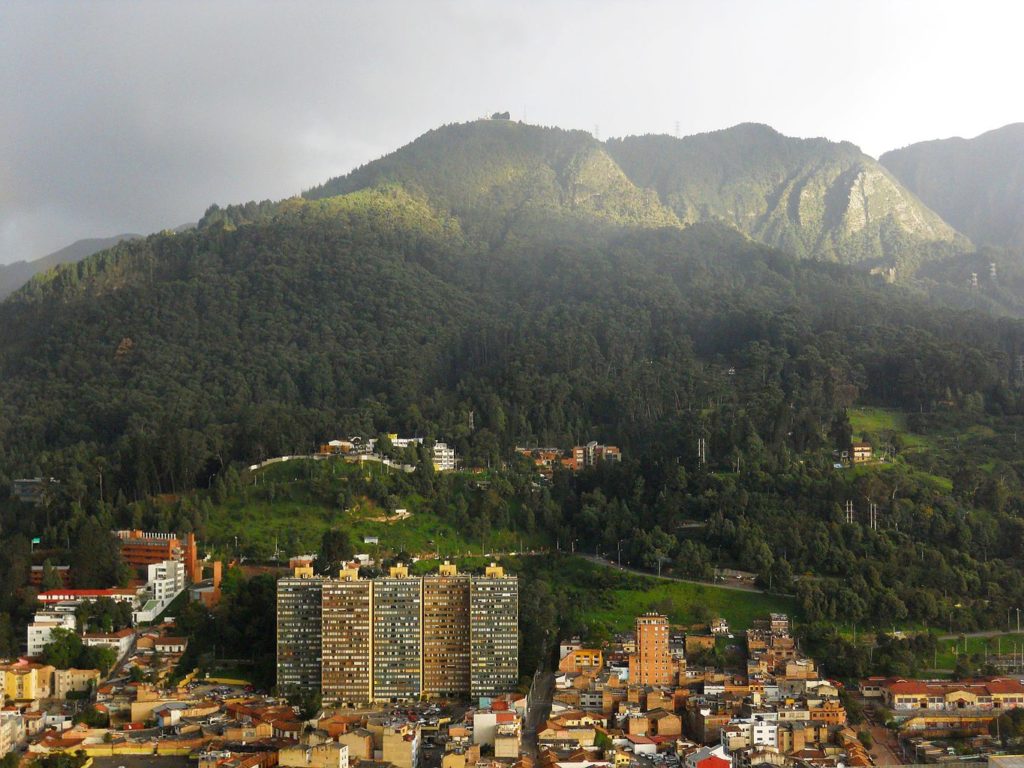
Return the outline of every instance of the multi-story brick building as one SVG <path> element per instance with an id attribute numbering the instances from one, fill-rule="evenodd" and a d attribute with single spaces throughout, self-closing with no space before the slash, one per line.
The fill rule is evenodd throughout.
<path id="1" fill-rule="evenodd" d="M 278 688 L 319 688 L 326 702 L 350 705 L 425 697 L 458 698 L 505 693 L 518 682 L 518 580 L 492 564 L 482 577 L 463 575 L 446 562 L 437 576 L 411 577 L 403 566 L 393 567 L 387 577 L 361 580 L 355 570 L 342 570 L 338 578 L 314 577 L 309 566 L 296 567 L 296 575 L 278 580 Z"/>
<path id="2" fill-rule="evenodd" d="M 441 566 L 439 575 L 423 578 L 423 694 L 428 697 L 465 698 L 470 694 L 470 597 L 471 577 L 460 575 L 454 565 L 446 564 Z"/>
<path id="3" fill-rule="evenodd" d="M 631 684 L 658 686 L 676 683 L 677 667 L 673 662 L 669 647 L 669 626 L 667 617 L 652 612 L 636 617 L 636 653 L 629 657 L 629 677 Z"/>
<path id="4" fill-rule="evenodd" d="M 372 582 L 358 579 L 357 570 L 343 570 L 338 579 L 324 580 L 322 591 L 322 697 L 327 702 L 369 702 L 372 698 L 371 672 L 372 622 Z"/>
<path id="5" fill-rule="evenodd" d="M 173 533 L 155 532 L 146 532 L 139 530 L 119 530 L 114 533 L 120 541 L 122 558 L 129 565 L 136 569 L 140 569 L 169 560 L 175 560 L 184 563 L 186 579 L 190 581 L 201 581 L 201 574 L 199 570 L 197 549 L 194 534 L 190 533 L 183 539 Z"/>

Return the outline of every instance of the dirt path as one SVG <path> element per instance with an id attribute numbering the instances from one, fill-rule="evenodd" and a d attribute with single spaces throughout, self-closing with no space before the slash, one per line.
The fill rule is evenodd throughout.
<path id="1" fill-rule="evenodd" d="M 576 555 L 596 564 L 617 570 L 651 578 L 698 585 L 730 590 L 765 594 L 765 591 L 755 587 L 721 582 L 709 582 L 656 574 L 646 571 L 618 565 L 610 560 L 576 551 Z"/>

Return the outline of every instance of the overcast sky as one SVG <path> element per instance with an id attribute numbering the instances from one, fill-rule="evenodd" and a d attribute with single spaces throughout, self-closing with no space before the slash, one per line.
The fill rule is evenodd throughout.
<path id="1" fill-rule="evenodd" d="M 747 121 L 767 122 L 787 135 L 852 140 L 871 155 L 921 140 L 979 133 L 1024 119 L 1019 38 L 1024 10 L 1018 2 L 859 0 L 568 1 L 242 2 L 237 0 L 82 2 L 0 0 L 0 263 L 42 256 L 77 239 L 130 231 L 146 233 L 196 220 L 209 204 L 286 197 L 386 153 L 433 127 L 503 110 L 534 123 L 595 130 L 604 138 L 641 132 L 694 134 Z"/>

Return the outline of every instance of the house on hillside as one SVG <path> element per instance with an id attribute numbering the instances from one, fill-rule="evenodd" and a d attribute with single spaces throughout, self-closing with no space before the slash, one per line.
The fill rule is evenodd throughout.
<path id="1" fill-rule="evenodd" d="M 865 442 L 856 442 L 851 444 L 850 453 L 853 464 L 864 463 L 872 460 L 872 448 L 870 444 Z"/>

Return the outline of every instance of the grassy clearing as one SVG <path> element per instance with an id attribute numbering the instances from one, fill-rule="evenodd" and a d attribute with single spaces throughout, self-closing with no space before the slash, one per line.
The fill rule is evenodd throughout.
<path id="1" fill-rule="evenodd" d="M 951 437 L 944 434 L 933 434 L 925 435 L 913 432 L 908 428 L 906 414 L 892 409 L 872 407 L 862 407 L 849 410 L 849 416 L 855 437 L 864 437 L 877 443 L 895 443 L 899 448 L 899 454 L 886 463 L 873 463 L 852 468 L 854 474 L 864 474 L 887 470 L 899 465 L 905 467 L 917 481 L 932 485 L 940 493 L 952 493 L 953 484 L 950 478 L 934 471 L 936 459 L 946 455 Z M 995 432 L 987 426 L 976 426 L 967 431 L 975 440 L 987 440 L 995 436 Z"/>
<path id="2" fill-rule="evenodd" d="M 237 537 L 242 551 L 254 549 L 261 553 L 272 551 L 276 540 L 282 549 L 288 543 L 292 551 L 315 552 L 324 532 L 331 528 L 342 528 L 348 531 L 357 550 L 374 556 L 388 553 L 407 552 L 414 555 L 437 553 L 444 557 L 491 551 L 514 551 L 520 548 L 521 537 L 513 531 L 493 531 L 484 541 L 469 541 L 462 532 L 432 514 L 414 511 L 417 505 L 410 504 L 411 516 L 403 520 L 379 521 L 369 519 L 380 515 L 379 510 L 358 509 L 347 511 L 310 502 L 289 501 L 275 502 L 252 502 L 232 501 L 216 509 L 209 523 L 209 529 L 218 531 L 218 539 L 225 544 Z M 379 544 L 363 544 L 363 537 L 378 537 Z M 535 542 L 523 542 L 524 547 Z"/>
<path id="3" fill-rule="evenodd" d="M 977 654 L 984 657 L 986 653 L 990 656 L 1000 653 L 1004 655 L 1010 655 L 1014 653 L 1015 647 L 1018 654 L 1024 652 L 1024 633 L 1010 633 L 991 638 L 969 637 L 962 639 L 946 639 L 938 641 L 938 652 L 933 661 L 936 669 L 952 669 L 956 664 L 958 656 L 964 654 L 966 644 L 966 653 L 970 656 Z"/>
<path id="4" fill-rule="evenodd" d="M 399 520 L 366 496 L 350 497 L 346 508 L 343 492 L 346 478 L 358 475 L 368 478 L 395 472 L 376 463 L 357 465 L 335 462 L 290 461 L 272 465 L 247 475 L 246 491 L 213 506 L 206 528 L 215 533 L 208 542 L 234 555 L 237 540 L 238 551 L 251 558 L 266 559 L 272 557 L 275 545 L 288 553 L 316 551 L 325 530 L 341 528 L 348 532 L 358 552 L 364 552 L 376 558 L 404 552 L 418 556 L 438 554 L 443 558 L 488 552 L 505 552 L 542 546 L 545 542 L 540 534 L 531 540 L 515 531 L 496 529 L 483 538 L 470 540 L 465 533 L 435 514 L 423 497 L 414 492 L 396 497 L 397 507 L 409 511 L 410 516 Z M 460 474 L 459 478 L 468 484 L 480 478 Z M 377 537 L 378 544 L 363 544 L 364 537 Z"/>
<path id="5" fill-rule="evenodd" d="M 693 624 L 718 616 L 726 618 L 732 630 L 741 631 L 751 626 L 754 619 L 766 616 L 770 611 L 798 615 L 796 599 L 782 596 L 728 589 L 713 585 L 679 582 L 623 573 L 574 557 L 556 572 L 580 589 L 592 589 L 613 579 L 606 589 L 601 589 L 599 602 L 586 611 L 588 618 L 611 632 L 624 631 L 633 627 L 636 616 L 647 611 L 656 611 L 666 614 L 675 624 Z"/>
<path id="6" fill-rule="evenodd" d="M 855 437 L 864 437 L 873 436 L 877 437 L 898 436 L 907 451 L 934 449 L 934 442 L 927 436 L 911 432 L 907 425 L 906 415 L 898 410 L 874 407 L 856 407 L 848 411 L 850 421 Z"/>

